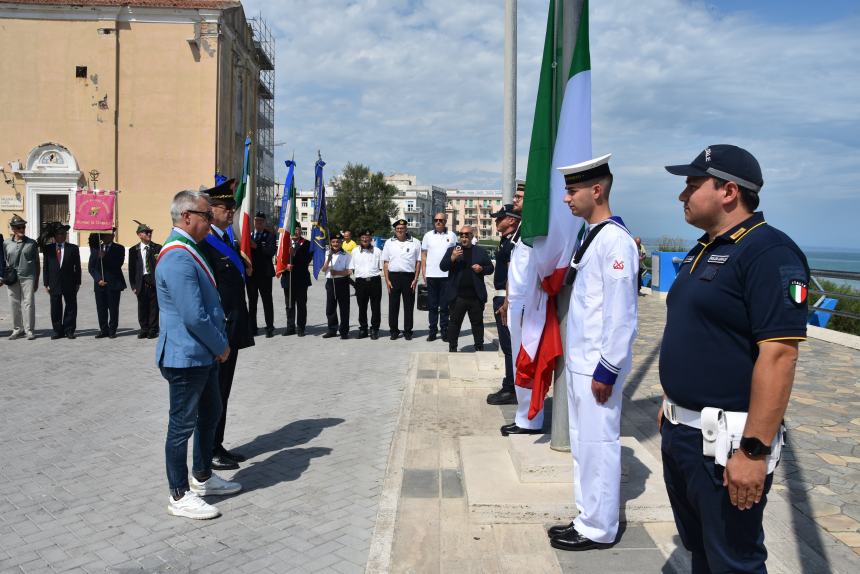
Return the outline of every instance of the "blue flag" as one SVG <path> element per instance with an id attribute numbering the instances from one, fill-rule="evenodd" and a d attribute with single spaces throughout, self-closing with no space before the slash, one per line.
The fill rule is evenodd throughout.
<path id="1" fill-rule="evenodd" d="M 326 206 L 325 201 L 325 190 L 323 176 L 323 167 L 325 163 L 320 157 L 315 165 L 315 202 L 314 209 L 313 226 L 311 234 L 311 250 L 313 258 L 313 269 L 314 279 L 318 278 L 319 271 L 324 264 L 329 234 L 328 230 Z"/>
<path id="2" fill-rule="evenodd" d="M 281 207 L 278 228 L 285 228 L 285 222 L 290 202 L 291 201 L 295 202 L 295 198 L 292 197 L 292 184 L 294 176 L 294 172 L 295 162 L 291 160 L 286 160 L 285 163 L 288 168 L 288 172 L 286 178 L 283 190 Z"/>

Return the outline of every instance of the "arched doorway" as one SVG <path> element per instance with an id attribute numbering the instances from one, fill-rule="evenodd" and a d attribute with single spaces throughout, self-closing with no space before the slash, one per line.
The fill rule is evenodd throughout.
<path id="1" fill-rule="evenodd" d="M 29 223 L 29 234 L 34 237 L 40 235 L 47 222 L 60 221 L 74 227 L 74 197 L 82 176 L 75 159 L 69 150 L 60 144 L 45 143 L 36 147 L 29 153 L 25 170 L 21 173 L 26 185 L 26 218 Z M 77 233 L 70 231 L 69 240 L 78 244 Z"/>

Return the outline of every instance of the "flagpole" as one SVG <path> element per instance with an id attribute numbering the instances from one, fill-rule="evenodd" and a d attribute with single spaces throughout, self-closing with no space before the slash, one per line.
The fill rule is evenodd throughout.
<path id="1" fill-rule="evenodd" d="M 516 89 L 517 67 L 517 0 L 505 0 L 504 71 L 503 143 L 502 178 L 502 204 L 512 203 L 513 192 L 516 176 L 516 104 L 517 96 Z"/>
<path id="2" fill-rule="evenodd" d="M 550 448 L 557 451 L 570 452 L 570 445 L 568 403 L 565 370 L 565 355 L 567 347 L 567 337 L 566 320 L 569 308 L 571 286 L 564 286 L 556 297 L 557 312 L 562 344 L 562 355 L 556 361 L 553 385 L 551 439 Z M 556 19 L 556 42 L 560 36 L 562 42 L 560 60 L 554 71 L 556 78 L 567 78 L 567 71 L 570 67 L 577 38 L 580 17 L 584 0 L 562 0 L 556 4 L 557 8 L 564 4 Z M 557 94 L 558 102 L 563 97 L 564 84 Z M 554 100 L 553 113 L 558 114 L 558 107 Z M 570 230 L 572 234 L 578 230 Z"/>

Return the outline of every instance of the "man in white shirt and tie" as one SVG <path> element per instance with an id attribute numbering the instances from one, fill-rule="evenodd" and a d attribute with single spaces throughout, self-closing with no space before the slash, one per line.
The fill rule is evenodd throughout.
<path id="1" fill-rule="evenodd" d="M 380 307 L 382 292 L 381 270 L 382 266 L 382 251 L 372 244 L 372 234 L 370 230 L 361 231 L 359 247 L 352 249 L 350 267 L 354 274 L 356 297 L 359 313 L 359 339 L 368 337 L 367 307 L 369 302 L 371 309 L 371 318 L 369 334 L 372 339 L 377 339 L 381 320 L 381 312 Z"/>
<path id="2" fill-rule="evenodd" d="M 57 222 L 53 224 L 54 243 L 46 245 L 44 252 L 44 266 L 43 281 L 50 298 L 50 308 L 51 320 L 54 332 L 50 339 L 55 340 L 65 337 L 75 339 L 77 308 L 77 295 L 81 282 L 81 264 L 78 246 L 67 242 L 67 233 L 70 227 Z"/>
<path id="3" fill-rule="evenodd" d="M 157 338 L 159 330 L 159 314 L 155 282 L 155 265 L 162 246 L 151 241 L 153 230 L 147 225 L 135 220 L 138 224 L 137 234 L 140 239 L 140 243 L 131 247 L 129 251 L 129 282 L 138 301 L 138 319 L 140 327 L 138 338 Z"/>

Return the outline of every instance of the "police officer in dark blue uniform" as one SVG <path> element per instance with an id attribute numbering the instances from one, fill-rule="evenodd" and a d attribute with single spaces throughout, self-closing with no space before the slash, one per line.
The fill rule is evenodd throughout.
<path id="1" fill-rule="evenodd" d="M 693 573 L 728 572 L 765 573 L 766 552 L 762 524 L 764 507 L 783 440 L 783 419 L 794 378 L 799 342 L 806 337 L 808 268 L 804 254 L 786 234 L 767 224 L 762 213 L 756 211 L 763 180 L 758 162 L 747 150 L 731 145 L 712 145 L 699 154 L 691 164 L 665 167 L 670 173 L 686 177 L 686 186 L 680 197 L 687 223 L 706 231 L 683 261 L 667 298 L 667 320 L 660 355 L 660 377 L 665 399 L 657 420 L 661 427 L 664 476 L 678 531 L 685 547 L 692 552 Z"/>
<path id="2" fill-rule="evenodd" d="M 514 212 L 512 204 L 505 204 L 496 212 L 490 215 L 495 219 L 496 229 L 503 236 L 496 254 L 493 280 L 495 292 L 492 300 L 493 308 L 500 346 L 504 356 L 505 368 L 505 377 L 502 382 L 502 387 L 499 391 L 489 394 L 486 399 L 487 403 L 492 405 L 517 404 L 514 385 L 515 379 L 514 374 L 510 335 L 505 319 L 505 314 L 498 312 L 505 302 L 508 270 L 511 255 L 514 245 L 511 239 L 521 219 L 521 215 Z"/>

